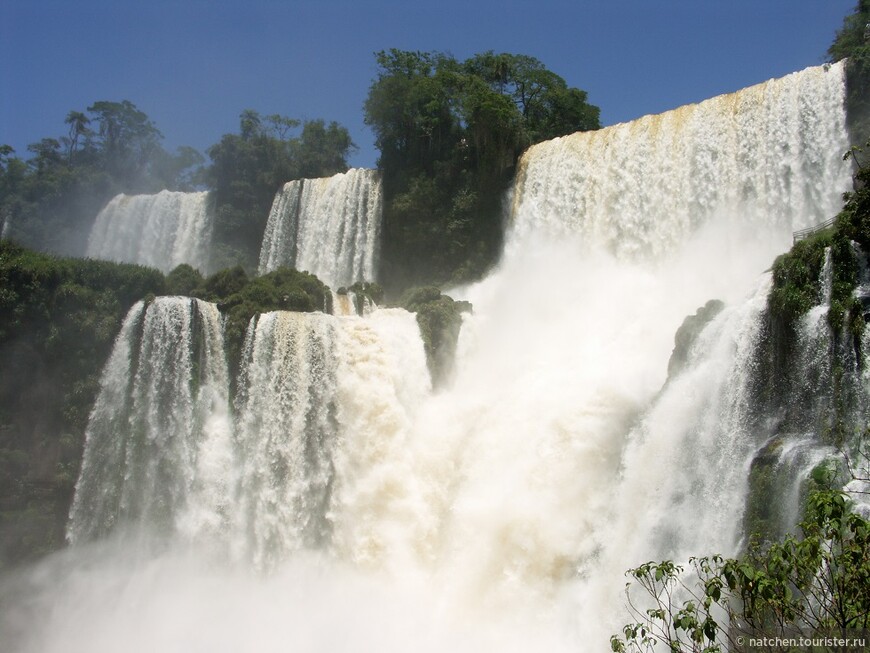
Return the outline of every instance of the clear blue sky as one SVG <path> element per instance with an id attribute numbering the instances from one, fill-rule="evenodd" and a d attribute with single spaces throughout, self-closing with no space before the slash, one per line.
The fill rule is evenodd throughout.
<path id="1" fill-rule="evenodd" d="M 338 0 L 310 1 L 248 0 L 0 0 L 0 142 L 12 145 L 20 156 L 27 157 L 26 144 L 65 133 L 64 117 L 71 109 L 84 110 L 96 100 L 131 100 L 153 120 L 165 136 L 164 146 L 190 145 L 202 151 L 226 133 L 238 131 L 238 114 L 245 108 L 299 118 L 335 120 L 347 127 L 361 150 L 350 160 L 354 166 L 374 166 L 377 157 L 372 134 L 363 122 L 363 102 L 376 71 L 373 52 L 390 48 L 448 52 L 461 59 L 486 50 L 533 55 L 572 85 L 588 91 L 590 101 L 600 107 L 603 125 L 612 124 L 698 101 L 820 63 L 843 18 L 853 10 L 856 0 L 466 0 L 396 1 Z"/>

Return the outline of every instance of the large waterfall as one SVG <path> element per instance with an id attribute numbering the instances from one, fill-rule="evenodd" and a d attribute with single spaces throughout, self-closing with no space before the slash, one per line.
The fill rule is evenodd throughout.
<path id="1" fill-rule="evenodd" d="M 87 257 L 146 265 L 168 272 L 179 264 L 186 263 L 203 272 L 207 270 L 213 225 L 208 192 L 181 193 L 164 190 L 154 195 L 119 195 L 113 198 L 99 214 L 92 228 L 86 253 Z"/>
<path id="2" fill-rule="evenodd" d="M 473 301 L 475 312 L 464 321 L 453 385 L 435 393 L 429 387 L 422 344 L 412 314 L 375 308 L 367 316 L 275 313 L 258 316 L 248 329 L 230 421 L 224 369 L 216 359 L 214 306 L 173 297 L 133 308 L 118 338 L 89 427 L 87 448 L 69 533 L 76 543 L 114 531 L 108 540 L 72 549 L 29 580 L 27 590 L 41 598 L 21 612 L 40 625 L 19 645 L 22 651 L 207 650 L 260 651 L 479 651 L 607 651 L 610 638 L 627 620 L 622 610 L 624 570 L 651 559 L 738 551 L 751 462 L 770 437 L 753 414 L 753 381 L 773 258 L 791 245 L 791 232 L 835 215 L 848 184 L 842 66 L 812 69 L 673 112 L 533 146 L 521 161 L 503 260 L 486 280 L 454 292 Z M 722 300 L 722 310 L 697 313 L 698 331 L 667 375 L 676 329 L 710 299 Z M 124 524 L 162 536 L 167 548 L 133 557 Z M 338 252 L 345 235 L 303 240 L 307 213 L 286 241 Z M 307 181 L 278 196 L 298 216 Z M 294 262 L 320 274 L 299 252 Z"/>
<path id="3" fill-rule="evenodd" d="M 90 419 L 82 467 L 71 512 L 69 539 L 74 543 L 107 535 L 117 524 L 172 533 L 192 517 L 192 509 L 202 514 L 204 502 L 214 502 L 206 508 L 219 513 L 225 500 L 213 487 L 228 484 L 227 471 L 215 458 L 214 452 L 230 447 L 228 379 L 219 314 L 215 305 L 181 296 L 156 299 L 146 307 L 140 302 L 130 310 L 102 376 L 102 389 Z"/>
<path id="4" fill-rule="evenodd" d="M 264 274 L 283 265 L 310 272 L 334 288 L 350 285 L 358 281 L 375 281 L 381 215 L 381 185 L 378 171 L 367 169 L 353 169 L 328 178 L 295 180 L 287 183 L 276 196 L 269 216 L 260 254 L 259 273 Z"/>

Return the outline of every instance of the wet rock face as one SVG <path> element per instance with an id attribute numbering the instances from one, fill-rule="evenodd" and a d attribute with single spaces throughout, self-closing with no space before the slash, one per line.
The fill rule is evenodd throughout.
<path id="1" fill-rule="evenodd" d="M 724 308 L 724 302 L 715 299 L 709 301 L 697 310 L 695 314 L 687 316 L 675 334 L 675 346 L 668 364 L 668 379 L 672 378 L 684 368 L 687 362 L 692 345 L 705 326 Z"/>

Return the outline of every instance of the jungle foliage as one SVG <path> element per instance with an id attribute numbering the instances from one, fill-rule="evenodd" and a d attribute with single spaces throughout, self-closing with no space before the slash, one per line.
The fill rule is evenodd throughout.
<path id="1" fill-rule="evenodd" d="M 599 109 L 587 102 L 586 92 L 568 86 L 564 80 L 530 56 L 486 52 L 460 62 L 450 55 L 434 52 L 412 52 L 393 49 L 376 53 L 378 72 L 365 103 L 365 121 L 373 130 L 380 153 L 379 166 L 384 174 L 385 204 L 380 278 L 389 281 L 388 291 L 402 290 L 410 286 L 464 281 L 477 278 L 495 261 L 500 250 L 502 233 L 502 198 L 512 178 L 518 157 L 528 145 L 572 132 L 599 128 Z"/>
<path id="2" fill-rule="evenodd" d="M 854 12 L 845 18 L 842 26 L 828 50 L 828 60 L 833 62 L 848 58 L 847 71 L 847 109 L 850 119 L 850 129 L 853 142 L 863 142 L 870 137 L 870 0 L 858 0 Z"/>
<path id="3" fill-rule="evenodd" d="M 9 145 L 0 145 L 0 224 L 4 225 L 4 236 L 32 248 L 66 255 L 83 255 L 92 222 L 111 197 L 122 192 L 130 194 L 157 192 L 162 189 L 190 190 L 195 182 L 196 171 L 205 159 L 191 147 L 180 147 L 173 155 L 161 147 L 162 135 L 152 121 L 129 100 L 119 102 L 97 101 L 84 111 L 72 110 L 66 116 L 67 133 L 57 138 L 49 137 L 27 146 L 31 158 L 20 159 Z"/>
<path id="4" fill-rule="evenodd" d="M 829 247 L 832 269 L 832 281 L 830 307 L 827 319 L 836 333 L 844 327 L 857 334 L 864 330 L 864 311 L 869 307 L 862 307 L 853 292 L 858 281 L 858 262 L 851 242 L 857 243 L 864 252 L 870 251 L 870 167 L 859 162 L 864 155 L 863 148 L 854 148 L 846 154 L 860 163 L 856 177 L 856 190 L 846 194 L 844 207 L 831 226 L 795 243 L 789 252 L 777 258 L 773 266 L 773 287 L 768 300 L 768 309 L 771 320 L 785 337 L 783 342 L 791 342 L 794 338 L 796 320 L 821 300 L 821 274 L 826 252 Z M 870 152 L 870 140 L 866 150 Z"/>
<path id="5" fill-rule="evenodd" d="M 627 602 L 635 621 L 624 626 L 621 634 L 611 637 L 611 648 L 615 653 L 656 651 L 704 653 L 753 650 L 792 651 L 787 645 L 751 646 L 754 638 L 843 638 L 866 634 L 870 624 L 870 522 L 852 510 L 848 498 L 838 491 L 817 492 L 809 498 L 800 537 L 789 536 L 765 547 L 751 548 L 740 560 L 717 555 L 691 559 L 688 570 L 670 561 L 649 562 L 627 572 L 630 581 L 626 586 Z M 839 650 L 834 644 L 812 650 Z"/>
<path id="6" fill-rule="evenodd" d="M 215 192 L 216 208 L 211 269 L 215 270 L 240 265 L 250 272 L 256 271 L 262 238 L 275 193 L 287 182 L 294 179 L 325 177 L 348 170 L 347 157 L 355 148 L 348 131 L 336 122 L 326 123 L 322 120 L 301 121 L 279 115 L 262 116 L 254 110 L 246 110 L 241 113 L 239 134 L 225 134 L 219 142 L 206 150 L 212 162 L 204 171 L 203 179 Z"/>
<path id="7" fill-rule="evenodd" d="M 0 358 L 3 368 L 0 377 L 0 569 L 11 560 L 28 560 L 62 546 L 65 522 L 80 461 L 84 432 L 99 386 L 100 373 L 126 312 L 135 302 L 149 294 L 158 294 L 164 291 L 164 277 L 159 271 L 139 266 L 78 259 L 62 259 L 30 251 L 7 242 L 0 242 Z"/>
<path id="8" fill-rule="evenodd" d="M 449 379 L 452 370 L 462 323 L 462 313 L 471 312 L 472 308 L 470 303 L 465 301 L 456 301 L 441 292 L 438 288 L 431 286 L 411 288 L 404 293 L 399 303 L 405 309 L 415 313 L 426 353 L 428 366 L 433 385 L 437 387 L 444 385 Z"/>

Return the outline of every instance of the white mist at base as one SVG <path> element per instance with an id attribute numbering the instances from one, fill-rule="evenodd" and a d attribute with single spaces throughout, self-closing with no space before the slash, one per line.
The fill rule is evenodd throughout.
<path id="1" fill-rule="evenodd" d="M 749 463 L 759 443 L 747 425 L 748 383 L 770 278 L 763 272 L 791 242 L 791 231 L 834 214 L 850 176 L 840 157 L 845 148 L 842 68 L 808 71 L 663 116 L 542 144 L 527 152 L 513 196 L 514 209 L 504 259 L 485 281 L 456 293 L 474 302 L 474 312 L 464 323 L 452 385 L 432 393 L 422 378 L 422 345 L 407 314 L 376 310 L 367 316 L 312 317 L 336 351 L 333 367 L 317 368 L 329 385 L 330 460 L 318 460 L 319 520 L 316 551 L 294 532 L 269 539 L 269 564 L 227 554 L 221 547 L 191 550 L 188 538 L 162 553 L 126 551 L 114 540 L 62 553 L 23 576 L 29 588 L 0 595 L 36 597 L 30 608 L 4 610 L 4 630 L 21 651 L 409 651 L 608 651 L 608 638 L 628 620 L 623 605 L 624 570 L 652 559 L 737 551 Z M 256 413 L 242 416 L 237 432 L 265 464 L 241 493 L 265 506 L 276 488 L 292 499 L 312 488 L 284 472 L 298 456 L 253 446 L 262 433 L 277 441 L 291 426 L 254 424 L 300 408 L 282 388 L 283 374 L 302 366 L 295 348 L 282 345 L 265 349 L 256 379 Z M 675 333 L 682 321 L 713 297 L 727 304 L 697 337 L 678 376 L 666 379 Z M 272 315 L 248 333 L 251 350 L 271 332 L 277 342 L 293 342 L 301 319 Z M 273 527 L 278 512 L 263 508 L 252 521 Z M 265 371 L 279 355 L 288 362 Z"/>
<path id="2" fill-rule="evenodd" d="M 567 653 L 577 647 L 545 631 L 521 622 L 463 623 L 447 615 L 430 588 L 399 583 L 341 565 L 334 560 L 305 553 L 265 577 L 252 574 L 249 569 L 214 564 L 194 550 L 142 561 L 132 559 L 110 545 L 81 549 L 73 558 L 63 555 L 44 561 L 39 574 L 7 580 L 0 589 L 38 599 L 20 602 L 2 615 L 3 650 L 25 653 L 176 653 L 285 653 L 289 651 L 317 651 L 347 653 L 370 650 L 473 653 L 485 650 L 500 650 L 511 653 L 541 649 Z"/>

